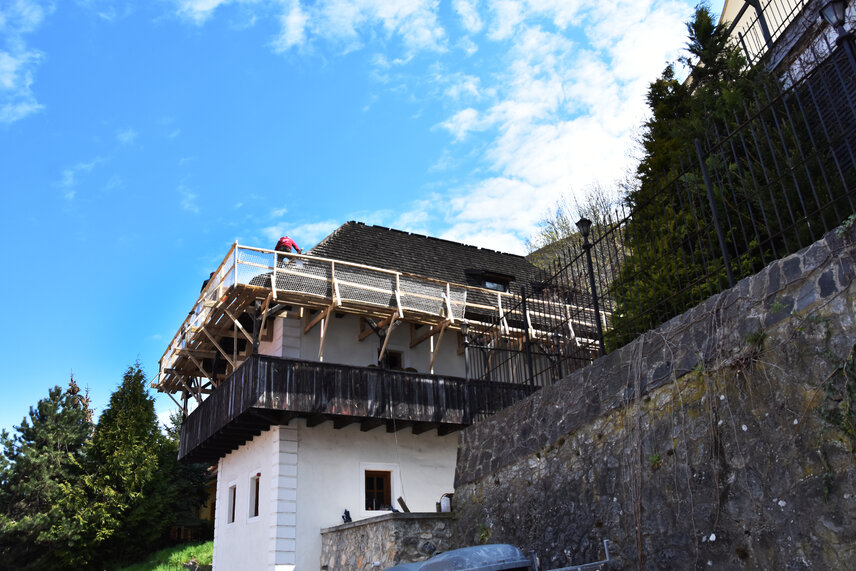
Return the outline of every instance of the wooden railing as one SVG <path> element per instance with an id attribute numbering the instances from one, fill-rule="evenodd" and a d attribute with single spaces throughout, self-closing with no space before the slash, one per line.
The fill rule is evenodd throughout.
<path id="1" fill-rule="evenodd" d="M 302 417 L 313 423 L 332 421 L 338 426 L 360 421 L 365 429 L 382 426 L 410 426 L 416 431 L 435 429 L 447 432 L 461 428 L 498 411 L 529 395 L 536 389 L 525 385 L 466 380 L 461 378 L 303 361 L 255 355 L 249 358 L 185 419 L 182 428 L 179 458 L 196 461 L 213 461 L 271 425 Z"/>

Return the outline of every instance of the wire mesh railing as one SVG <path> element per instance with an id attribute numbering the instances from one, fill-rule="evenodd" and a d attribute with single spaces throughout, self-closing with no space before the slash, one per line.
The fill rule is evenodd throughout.
<path id="1" fill-rule="evenodd" d="M 591 362 L 603 349 L 612 351 L 775 261 L 812 244 L 856 212 L 856 72 L 841 49 L 837 51 L 788 89 L 761 83 L 753 96 L 727 120 L 711 122 L 705 134 L 682 157 L 678 176 L 656 187 L 657 191 L 637 196 L 632 208 L 623 208 L 595 223 L 590 239 L 573 236 L 534 289 L 522 292 L 504 310 L 506 314 L 532 314 L 532 308 L 559 304 L 562 309 L 542 312 L 538 329 L 545 333 L 536 339 L 522 335 L 515 343 L 498 335 L 504 324 L 498 320 L 486 329 L 469 335 L 473 378 L 511 380 L 544 386 Z"/>

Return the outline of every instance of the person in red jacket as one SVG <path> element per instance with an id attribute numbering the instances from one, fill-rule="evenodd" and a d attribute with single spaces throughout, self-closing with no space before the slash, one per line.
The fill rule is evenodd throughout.
<path id="1" fill-rule="evenodd" d="M 275 247 L 275 251 L 289 253 L 295 250 L 302 255 L 302 250 L 289 236 L 282 236 L 279 240 Z M 277 266 L 282 267 L 285 263 L 285 258 L 290 258 L 289 256 L 277 255 Z"/>

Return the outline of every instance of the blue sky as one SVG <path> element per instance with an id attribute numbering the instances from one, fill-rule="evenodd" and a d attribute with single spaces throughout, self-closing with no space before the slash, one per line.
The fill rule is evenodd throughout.
<path id="1" fill-rule="evenodd" d="M 358 220 L 518 253 L 557 200 L 583 191 L 595 181 L 608 185 L 633 164 L 633 137 L 645 117 L 644 94 L 648 83 L 679 55 L 694 2 L 677 0 L 445 0 L 439 1 L 159 0 L 140 2 L 96 0 L 0 0 L 0 234 L 4 243 L 2 295 L 6 317 L 0 345 L 4 372 L 0 427 L 11 429 L 54 384 L 65 385 L 71 373 L 89 391 L 98 414 L 127 367 L 138 360 L 152 377 L 163 350 L 195 300 L 200 284 L 235 242 L 270 248 L 285 233 L 307 249 L 344 221 Z M 159 396 L 158 410 L 168 410 L 170 399 Z"/>

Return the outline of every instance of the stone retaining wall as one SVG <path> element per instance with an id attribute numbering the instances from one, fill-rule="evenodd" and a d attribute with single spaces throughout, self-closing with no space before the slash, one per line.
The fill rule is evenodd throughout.
<path id="1" fill-rule="evenodd" d="M 322 530 L 322 553 L 321 560 L 322 570 L 333 571 L 355 571 L 384 569 L 402 562 L 424 561 L 436 552 L 450 550 L 452 529 L 450 513 L 393 513 L 328 528 Z"/>
<path id="2" fill-rule="evenodd" d="M 507 542 L 539 553 L 546 568 L 582 563 L 602 558 L 602 539 L 608 538 L 619 568 L 680 569 L 703 568 L 736 569 L 856 568 L 856 366 L 853 359 L 856 340 L 856 249 L 853 231 L 828 234 L 823 240 L 778 262 L 573 375 L 461 433 L 456 478 L 455 547 L 484 542 Z"/>

